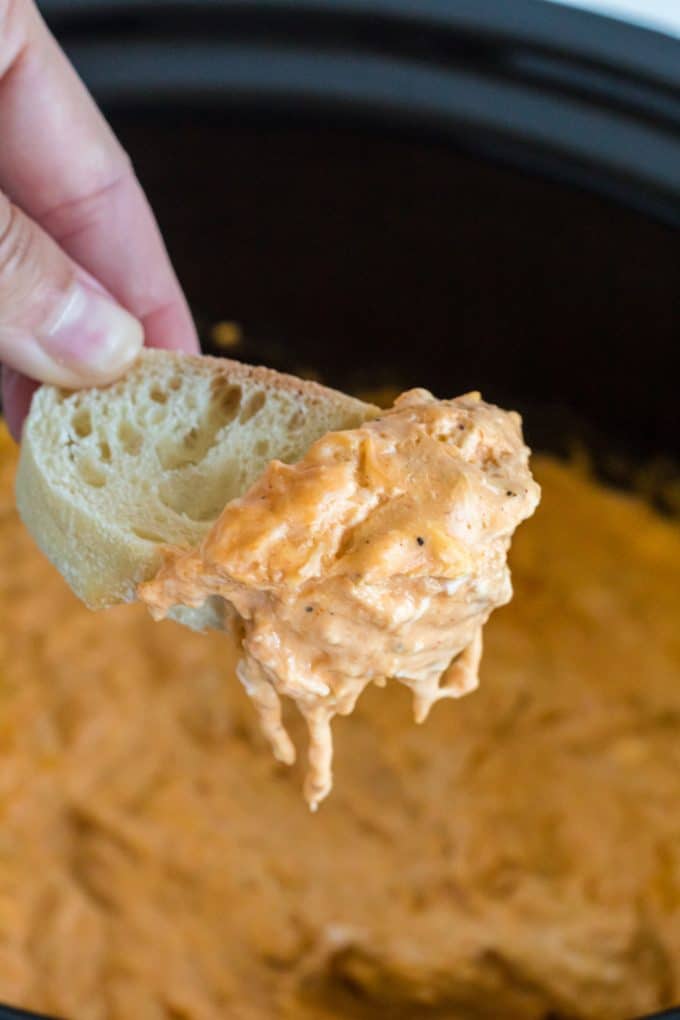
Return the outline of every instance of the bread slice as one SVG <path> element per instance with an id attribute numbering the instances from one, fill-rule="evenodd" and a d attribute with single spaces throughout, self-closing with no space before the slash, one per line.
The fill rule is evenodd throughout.
<path id="1" fill-rule="evenodd" d="M 156 573 L 162 546 L 194 547 L 200 542 L 228 501 L 244 493 L 274 458 L 291 463 L 301 458 L 313 442 L 328 431 L 355 427 L 378 411 L 375 407 L 311 382 L 228 360 L 146 349 L 126 377 L 107 388 L 71 392 L 45 385 L 35 393 L 23 434 L 16 486 L 19 514 L 43 552 L 63 575 L 73 590 L 93 610 L 134 600 L 137 584 Z M 221 624 L 220 608 L 212 604 L 198 610 L 178 609 L 175 617 L 197 629 Z"/>

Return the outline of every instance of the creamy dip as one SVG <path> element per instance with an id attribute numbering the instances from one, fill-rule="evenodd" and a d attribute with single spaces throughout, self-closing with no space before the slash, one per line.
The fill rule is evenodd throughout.
<path id="1" fill-rule="evenodd" d="M 535 517 L 515 535 L 510 553 L 515 598 L 486 624 L 481 684 L 474 696 L 434 708 L 426 726 L 413 726 L 408 688 L 366 689 L 351 719 L 335 721 L 337 790 L 313 817 L 298 794 L 302 763 L 287 769 L 268 756 L 251 705 L 232 672 L 237 653 L 224 633 L 195 634 L 171 621 L 154 624 L 142 605 L 121 606 L 105 614 L 88 612 L 37 549 L 15 513 L 13 487 L 16 449 L 0 427 L 0 1000 L 71 1020 L 580 1020 L 622 1020 L 680 1002 L 680 528 L 635 498 L 609 491 L 551 459 L 533 458 L 543 497 Z M 286 708 L 286 725 L 296 742 L 304 740 L 304 721 Z"/>
<path id="2" fill-rule="evenodd" d="M 296 751 L 282 722 L 281 695 L 294 699 L 309 730 L 309 768 L 304 793 L 313 810 L 331 789 L 332 717 L 351 713 L 361 692 L 372 682 L 380 686 L 393 677 L 413 690 L 415 721 L 422 722 L 436 700 L 461 696 L 475 687 L 482 646 L 482 628 L 493 609 L 510 601 L 512 590 L 506 556 L 515 527 L 534 512 L 541 491 L 531 476 L 519 416 L 484 402 L 476 392 L 451 400 L 439 400 L 418 388 L 399 396 L 391 409 L 357 429 L 330 433 L 315 443 L 301 461 L 290 466 L 274 460 L 257 483 L 241 498 L 230 502 L 198 550 L 168 552 L 157 577 L 140 587 L 139 595 L 158 619 L 176 605 L 200 606 L 209 596 L 222 596 L 232 608 L 243 651 L 237 673 L 257 709 L 261 724 L 277 759 L 291 765 Z"/>

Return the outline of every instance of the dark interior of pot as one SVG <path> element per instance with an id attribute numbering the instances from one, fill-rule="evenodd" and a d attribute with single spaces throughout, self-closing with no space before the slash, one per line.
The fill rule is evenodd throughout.
<path id="1" fill-rule="evenodd" d="M 210 350 L 210 325 L 224 318 L 239 323 L 244 340 L 233 356 L 300 373 L 312 371 L 329 384 L 353 391 L 422 385 L 443 396 L 478 388 L 490 399 L 517 405 L 525 416 L 529 441 L 536 446 L 566 452 L 578 436 L 597 454 L 600 470 L 616 481 L 626 481 L 632 463 L 651 458 L 672 461 L 680 452 L 677 393 L 678 343 L 677 232 L 603 198 L 470 155 L 443 140 L 309 118 L 270 118 L 193 110 L 169 116 L 118 109 L 113 123 L 132 157 L 158 215 L 179 274 Z"/>

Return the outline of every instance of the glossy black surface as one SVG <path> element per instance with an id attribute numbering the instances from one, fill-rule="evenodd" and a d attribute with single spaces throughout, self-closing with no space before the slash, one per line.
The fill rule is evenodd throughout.
<path id="1" fill-rule="evenodd" d="M 286 111 L 327 111 L 330 116 L 366 117 L 403 128 L 433 131 L 481 151 L 599 191 L 670 222 L 680 223 L 680 65 L 677 42 L 658 33 L 633 27 L 602 16 L 536 0 L 373 0 L 160 0 L 45 0 L 42 6 L 72 59 L 100 100 L 107 104 L 147 101 L 187 106 L 206 105 Z"/>
<path id="2" fill-rule="evenodd" d="M 353 390 L 382 384 L 425 385 L 441 395 L 478 387 L 491 399 L 517 404 L 526 414 L 530 441 L 562 450 L 577 431 L 592 444 L 642 458 L 680 456 L 680 420 L 677 400 L 680 248 L 676 231 L 598 197 L 469 154 L 449 142 L 311 119 L 264 118 L 198 109 L 169 118 L 118 113 L 113 117 L 155 205 L 182 281 L 203 326 L 225 317 L 242 323 L 247 341 L 237 356 L 297 371 L 312 367 L 329 383 Z"/>
<path id="3" fill-rule="evenodd" d="M 441 394 L 472 387 L 524 409 L 532 442 L 560 449 L 579 431 L 593 448 L 618 454 L 606 457 L 609 476 L 624 479 L 626 458 L 677 458 L 680 448 L 675 378 L 678 372 L 680 224 L 680 45 L 670 37 L 541 0 L 426 0 L 416 5 L 406 0 L 163 0 L 47 0 L 42 6 L 83 76 L 112 117 L 153 200 L 190 300 L 203 324 L 227 316 L 245 325 L 246 343 L 237 356 L 295 370 L 309 366 L 338 386 L 423 383 Z"/>

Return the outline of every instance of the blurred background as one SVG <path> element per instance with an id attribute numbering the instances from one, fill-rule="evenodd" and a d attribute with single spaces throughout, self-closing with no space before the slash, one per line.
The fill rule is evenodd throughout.
<path id="1" fill-rule="evenodd" d="M 675 36 L 680 35 L 680 9 L 674 0 L 551 0 L 557 2 L 612 16 L 631 23 L 657 29 Z"/>
<path id="2" fill-rule="evenodd" d="M 238 323 L 240 348 L 231 354 L 313 376 L 354 391 L 420 383 L 441 394 L 479 387 L 491 399 L 514 401 L 527 414 L 530 441 L 555 448 L 582 434 L 591 448 L 608 450 L 605 469 L 621 480 L 626 459 L 669 460 L 677 455 L 678 224 L 680 220 L 680 49 L 676 4 L 602 0 L 609 17 L 594 12 L 595 3 L 558 4 L 544 0 L 422 0 L 193 0 L 42 0 L 44 14 L 121 137 L 152 200 L 209 350 L 214 322 Z"/>

